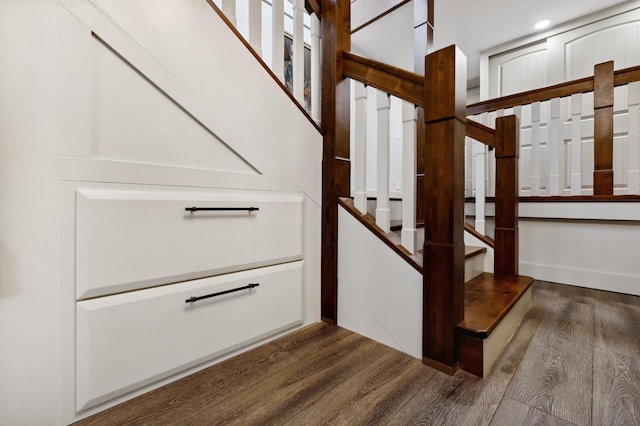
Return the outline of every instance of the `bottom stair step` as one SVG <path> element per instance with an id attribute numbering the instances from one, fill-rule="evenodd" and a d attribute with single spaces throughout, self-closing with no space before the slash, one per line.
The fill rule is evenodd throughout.
<path id="1" fill-rule="evenodd" d="M 461 368 L 480 377 L 486 377 L 489 373 L 493 364 L 503 351 L 525 316 L 532 304 L 531 289 L 533 278 L 524 276 L 504 277 L 496 277 L 490 273 L 483 273 L 465 284 L 465 303 L 464 320 L 458 324 L 459 354 L 459 363 Z"/>

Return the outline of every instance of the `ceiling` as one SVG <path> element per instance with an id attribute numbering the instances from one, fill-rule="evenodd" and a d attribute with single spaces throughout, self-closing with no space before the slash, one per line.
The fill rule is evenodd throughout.
<path id="1" fill-rule="evenodd" d="M 435 17 L 434 48 L 438 49 L 456 43 L 468 58 L 468 78 L 472 81 L 477 79 L 480 71 L 479 62 L 481 52 L 509 42 L 535 34 L 534 23 L 547 18 L 551 22 L 549 27 L 539 32 L 545 32 L 577 18 L 607 9 L 620 4 L 640 5 L 640 0 L 482 0 L 435 0 Z M 409 3 L 352 35 L 352 45 L 355 52 L 377 60 L 410 70 L 413 70 L 413 4 Z M 408 50 L 402 46 L 412 46 Z"/>

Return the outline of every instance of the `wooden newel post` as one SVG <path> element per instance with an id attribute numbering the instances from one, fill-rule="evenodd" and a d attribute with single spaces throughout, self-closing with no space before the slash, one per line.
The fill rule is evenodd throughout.
<path id="1" fill-rule="evenodd" d="M 496 146 L 495 155 L 496 160 L 495 233 L 494 272 L 495 276 L 518 276 L 518 202 L 519 192 L 518 173 L 519 141 L 519 120 L 517 116 L 512 116 L 501 117 L 496 120 L 495 142 Z"/>
<path id="2" fill-rule="evenodd" d="M 613 115 L 614 93 L 614 62 L 610 61 L 595 66 L 594 73 L 594 174 L 594 195 L 613 195 Z"/>
<path id="3" fill-rule="evenodd" d="M 456 326 L 464 317 L 464 307 L 464 151 L 466 116 L 466 58 L 454 45 L 426 56 L 425 70 L 425 107 L 424 111 L 425 127 L 425 178 L 424 187 L 418 189 L 424 192 L 425 224 L 423 300 L 423 363 L 449 373 L 454 373 L 458 359 Z"/>
<path id="4" fill-rule="evenodd" d="M 350 157 L 350 89 L 349 80 L 343 77 L 342 56 L 344 51 L 350 51 L 350 1 L 321 0 L 323 38 L 322 43 L 323 68 L 322 73 L 322 107 L 321 105 L 323 141 L 322 206 L 321 279 L 321 315 L 323 320 L 332 324 L 337 324 L 337 305 L 338 213 L 337 196 L 349 196 Z"/>

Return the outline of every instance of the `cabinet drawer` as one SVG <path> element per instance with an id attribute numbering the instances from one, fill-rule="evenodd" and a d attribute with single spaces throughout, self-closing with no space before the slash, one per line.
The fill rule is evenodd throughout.
<path id="1" fill-rule="evenodd" d="M 295 194 L 280 194 L 253 192 L 200 192 L 82 189 L 77 191 L 76 232 L 76 297 L 80 299 L 116 293 L 302 259 L 302 196 Z M 228 208 L 258 207 L 257 211 L 204 211 L 188 212 L 185 208 L 193 207 Z"/>
<path id="2" fill-rule="evenodd" d="M 77 411 L 91 407 L 193 366 L 302 323 L 301 293 L 302 275 L 302 261 L 187 282 L 77 302 Z M 193 302 L 185 303 L 188 298 L 222 292 L 250 284 L 259 282 L 259 286 Z"/>

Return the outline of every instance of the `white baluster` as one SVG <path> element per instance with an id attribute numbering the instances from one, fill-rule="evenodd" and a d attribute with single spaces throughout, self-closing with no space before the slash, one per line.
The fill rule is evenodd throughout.
<path id="1" fill-rule="evenodd" d="M 235 27 L 237 27 L 236 4 L 236 0 L 222 0 L 222 9 L 224 14 L 227 18 L 233 25 Z"/>
<path id="2" fill-rule="evenodd" d="M 304 105 L 304 9 L 304 0 L 293 0 L 293 34 L 292 57 L 293 85 L 293 97 L 302 105 Z"/>
<path id="3" fill-rule="evenodd" d="M 354 195 L 354 204 L 361 214 L 367 214 L 366 168 L 367 156 L 366 157 L 367 133 L 367 90 L 365 84 L 354 80 L 355 109 L 354 150 L 354 156 L 353 160 L 355 188 Z"/>
<path id="4" fill-rule="evenodd" d="M 535 102 L 531 104 L 531 195 L 536 196 L 540 196 L 541 178 L 541 155 L 540 140 L 541 136 L 540 127 L 540 102 Z"/>
<path id="5" fill-rule="evenodd" d="M 271 68 L 275 75 L 284 83 L 284 0 L 272 0 L 272 63 Z"/>
<path id="6" fill-rule="evenodd" d="M 640 82 L 633 82 L 628 85 L 628 117 L 629 121 L 628 134 L 628 175 L 627 194 L 640 194 Z"/>
<path id="7" fill-rule="evenodd" d="M 476 209 L 475 228 L 480 234 L 485 234 L 485 228 L 486 220 L 485 216 L 486 202 L 486 152 L 487 148 L 483 143 L 475 142 L 473 144 L 475 175 L 476 186 L 475 203 Z"/>
<path id="8" fill-rule="evenodd" d="M 489 197 L 495 196 L 495 174 L 496 168 L 495 159 L 495 155 L 487 155 L 485 178 L 485 195 Z M 495 114 L 482 113 L 480 119 L 480 123 L 489 126 L 489 121 L 491 120 L 495 123 L 495 116 L 493 119 L 490 118 Z M 495 150 L 491 152 L 495 154 Z M 494 123 L 493 127 L 495 127 Z"/>
<path id="9" fill-rule="evenodd" d="M 262 58 L 262 0 L 251 0 L 249 3 L 248 15 L 249 23 L 249 43 L 257 54 Z"/>
<path id="10" fill-rule="evenodd" d="M 319 18 L 313 13 L 310 18 L 311 18 L 311 116 L 316 122 L 320 122 L 321 116 L 321 46 L 320 31 L 321 27 Z"/>
<path id="11" fill-rule="evenodd" d="M 581 142 L 582 94 L 575 94 L 571 96 L 571 154 L 571 195 L 580 195 L 582 190 L 581 161 Z"/>
<path id="12" fill-rule="evenodd" d="M 390 132 L 389 128 L 390 104 L 389 95 L 383 91 L 377 90 L 376 104 L 377 112 L 377 168 L 376 172 L 377 180 L 377 193 L 376 224 L 385 232 L 390 232 L 389 184 L 389 163 L 390 157 L 389 150 Z"/>
<path id="13" fill-rule="evenodd" d="M 473 189 L 474 185 L 473 162 L 473 140 L 466 136 L 465 141 L 465 197 L 472 197 L 474 194 Z"/>
<path id="14" fill-rule="evenodd" d="M 563 160 L 563 142 L 561 139 L 560 98 L 553 98 L 550 102 L 550 115 L 549 134 L 548 147 L 550 164 L 549 165 L 550 178 L 549 183 L 549 195 L 561 195 L 561 191 L 563 187 L 563 174 L 561 173 Z"/>
<path id="15" fill-rule="evenodd" d="M 402 131 L 403 135 L 402 156 L 402 220 L 401 243 L 405 248 L 413 254 L 416 254 L 417 244 L 416 213 L 416 195 L 417 151 L 416 131 L 417 117 L 415 105 L 406 101 L 402 101 Z"/>

